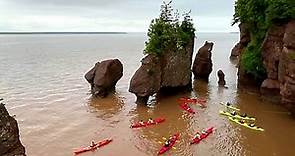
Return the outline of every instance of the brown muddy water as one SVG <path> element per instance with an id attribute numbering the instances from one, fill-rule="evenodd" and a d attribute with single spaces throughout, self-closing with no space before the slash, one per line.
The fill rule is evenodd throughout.
<path id="1" fill-rule="evenodd" d="M 234 63 L 228 59 L 230 50 L 238 39 L 238 34 L 214 33 L 199 33 L 196 41 L 195 52 L 207 39 L 214 42 L 213 56 L 214 68 L 208 84 L 201 81 L 193 81 L 193 91 L 189 93 L 181 93 L 174 96 L 162 96 L 157 102 L 153 101 L 149 107 L 135 104 L 135 96 L 127 91 L 131 77 L 140 64 L 140 60 L 143 56 L 142 52 L 146 38 L 145 34 L 140 33 L 136 34 L 110 35 L 0 35 L 0 59 L 1 63 L 0 70 L 0 97 L 4 98 L 10 113 L 16 115 L 20 129 L 21 138 L 29 156 L 62 156 L 73 155 L 72 150 L 77 147 L 88 145 L 91 140 L 101 140 L 107 138 L 114 138 L 112 143 L 96 151 L 81 154 L 86 156 L 99 155 L 117 156 L 122 155 L 134 155 L 139 156 L 156 155 L 161 146 L 158 142 L 162 140 L 162 136 L 166 137 L 177 132 L 181 133 L 180 142 L 175 145 L 176 149 L 169 151 L 166 155 L 236 156 L 240 155 L 255 156 L 290 156 L 295 155 L 295 119 L 291 117 L 285 109 L 277 105 L 263 101 L 255 94 L 244 93 L 237 90 L 237 70 Z M 124 65 L 124 76 L 118 83 L 114 94 L 105 99 L 93 99 L 89 93 L 89 86 L 83 76 L 96 62 L 108 58 L 119 58 Z M 224 107 L 217 103 L 223 101 L 231 101 L 244 112 L 257 117 L 257 125 L 264 128 L 266 132 L 257 132 L 235 124 L 229 121 L 224 117 L 219 115 L 218 111 Z M 197 112 L 195 116 L 188 115 L 180 109 L 177 103 L 177 99 L 183 96 L 197 96 L 207 98 L 208 106 L 205 110 L 197 106 L 192 106 Z M 130 123 L 149 118 L 165 117 L 166 121 L 162 124 L 148 128 L 134 130 L 129 128 Z M 213 125 L 216 129 L 213 134 L 199 144 L 190 146 L 188 142 L 195 131 L 203 129 Z M 216 71 L 221 69 L 225 72 L 228 89 L 218 88 Z"/>

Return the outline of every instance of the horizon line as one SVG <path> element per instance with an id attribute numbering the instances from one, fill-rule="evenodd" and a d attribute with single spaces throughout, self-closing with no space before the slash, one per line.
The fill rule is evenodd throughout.
<path id="1" fill-rule="evenodd" d="M 13 31 L 1 32 L 0 30 L 0 35 L 4 35 L 23 34 L 120 34 L 137 33 L 148 33 L 145 31 L 141 31 L 135 32 L 129 31 L 131 32 L 126 31 L 128 32 L 113 31 L 115 32 L 109 31 L 110 32 L 99 31 L 95 32 L 97 31 Z M 239 31 L 202 31 L 198 32 L 194 32 L 197 34 L 198 33 L 239 33 Z"/>

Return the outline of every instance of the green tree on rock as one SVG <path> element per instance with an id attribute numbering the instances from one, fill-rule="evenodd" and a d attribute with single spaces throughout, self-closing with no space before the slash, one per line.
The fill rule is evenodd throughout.
<path id="1" fill-rule="evenodd" d="M 190 16 L 190 12 L 183 14 L 183 19 L 181 22 L 178 11 L 174 12 L 171 5 L 172 1 L 167 2 L 169 3 L 164 2 L 161 6 L 161 12 L 159 17 L 152 20 L 148 30 L 148 40 L 145 44 L 144 54 L 154 54 L 158 56 L 162 55 L 166 50 L 172 50 L 177 52 L 183 49 L 191 40 L 194 36 L 195 30 Z"/>

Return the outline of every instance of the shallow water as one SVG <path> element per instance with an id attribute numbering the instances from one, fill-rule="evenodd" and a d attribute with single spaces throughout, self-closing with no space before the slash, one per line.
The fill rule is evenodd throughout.
<path id="1" fill-rule="evenodd" d="M 142 52 L 146 35 L 139 33 L 134 34 L 108 35 L 0 35 L 0 59 L 1 63 L 0 70 L 0 97 L 4 98 L 10 113 L 15 114 L 19 124 L 22 142 L 25 146 L 29 156 L 57 156 L 72 155 L 73 148 L 88 145 L 91 140 L 101 140 L 107 138 L 113 138 L 114 142 L 94 152 L 90 152 L 82 155 L 106 155 L 110 156 L 123 155 L 155 155 L 161 146 L 158 141 L 163 141 L 162 136 L 167 137 L 172 134 L 180 132 L 181 136 L 180 142 L 175 145 L 176 149 L 169 151 L 166 155 L 218 155 L 281 156 L 294 156 L 295 134 L 295 121 L 284 108 L 261 100 L 257 95 L 237 91 L 237 70 L 234 63 L 228 59 L 230 50 L 238 39 L 238 34 L 227 34 L 217 33 L 197 34 L 195 52 L 207 40 L 214 41 L 213 56 L 214 70 L 210 77 L 209 83 L 198 81 L 193 81 L 193 91 L 189 93 L 180 93 L 174 96 L 162 96 L 149 107 L 135 104 L 135 96 L 128 92 L 129 80 L 140 64 L 140 60 L 143 56 Z M 124 75 L 117 85 L 115 94 L 103 99 L 93 99 L 89 93 L 89 86 L 83 76 L 96 62 L 108 58 L 119 58 L 124 66 Z M 257 117 L 257 124 L 265 129 L 265 132 L 258 132 L 236 125 L 217 113 L 224 107 L 218 104 L 221 101 L 231 101 L 244 112 Z M 177 99 L 183 96 L 197 96 L 207 98 L 209 107 L 203 109 L 195 105 L 191 107 L 198 112 L 193 116 L 187 114 L 180 109 L 177 103 Z M 166 121 L 159 125 L 148 128 L 134 130 L 129 128 L 130 123 L 149 118 L 165 117 Z M 213 125 L 216 129 L 213 134 L 199 144 L 190 146 L 188 142 L 195 131 L 203 129 Z M 228 89 L 217 87 L 217 72 L 220 68 L 225 72 Z"/>

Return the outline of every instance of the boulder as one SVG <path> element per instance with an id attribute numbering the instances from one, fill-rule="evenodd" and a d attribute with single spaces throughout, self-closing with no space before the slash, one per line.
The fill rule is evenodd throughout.
<path id="1" fill-rule="evenodd" d="M 209 76 L 212 71 L 212 66 L 213 66 L 211 57 L 212 55 L 212 53 L 211 52 L 214 44 L 211 42 L 206 41 L 204 45 L 200 48 L 196 56 L 193 64 L 193 68 L 192 71 L 194 75 L 195 79 L 199 78 L 203 79 L 208 80 Z"/>
<path id="2" fill-rule="evenodd" d="M 10 116 L 3 103 L 1 103 L 0 106 L 0 151 L 0 155 L 3 156 L 25 156 L 25 149 L 23 145 L 21 143 L 19 137 L 19 131 L 17 121 L 11 116 Z"/>
<path id="3" fill-rule="evenodd" d="M 115 86 L 118 81 L 123 75 L 123 66 L 121 62 L 117 59 L 112 59 L 110 60 L 106 60 L 101 62 L 97 62 L 93 68 L 88 72 L 86 73 L 85 78 L 90 84 L 91 86 L 91 93 L 96 96 L 105 97 L 110 91 L 114 90 Z"/>
<path id="4" fill-rule="evenodd" d="M 146 104 L 149 97 L 157 93 L 169 91 L 176 92 L 184 89 L 191 88 L 191 72 L 192 58 L 194 43 L 194 36 L 189 43 L 188 43 L 184 49 L 177 51 L 176 52 L 173 48 L 165 50 L 162 55 L 157 55 L 149 54 L 141 61 L 142 63 L 141 67 L 136 71 L 131 80 L 130 83 L 129 91 L 133 93 L 138 97 L 136 103 L 142 103 Z"/>
<path id="5" fill-rule="evenodd" d="M 217 72 L 218 78 L 218 85 L 221 86 L 225 86 L 226 82 L 224 78 L 225 78 L 225 75 L 222 70 L 220 70 Z"/>

